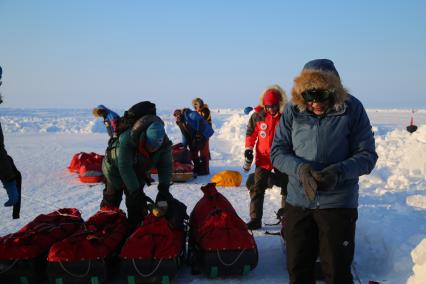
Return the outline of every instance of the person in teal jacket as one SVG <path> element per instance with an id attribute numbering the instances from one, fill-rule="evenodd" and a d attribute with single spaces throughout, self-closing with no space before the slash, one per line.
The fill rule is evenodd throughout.
<path id="1" fill-rule="evenodd" d="M 158 192 L 156 200 L 170 200 L 172 197 L 169 191 L 172 173 L 172 163 L 171 142 L 166 135 L 164 127 L 164 122 L 155 114 L 155 105 L 147 101 L 144 107 L 150 107 L 154 106 L 154 109 L 148 112 L 144 111 L 136 115 L 130 110 L 126 113 L 119 123 L 119 135 L 117 139 L 111 143 L 107 150 L 102 166 L 102 171 L 106 178 L 106 188 L 104 191 L 101 207 L 119 207 L 122 199 L 123 190 L 126 197 L 126 205 L 128 213 L 128 218 L 131 229 L 136 227 L 147 214 L 147 203 L 148 199 L 144 192 L 145 185 L 149 186 L 151 182 L 150 173 L 151 168 L 157 168 L 159 180 L 158 188 Z"/>
<path id="2" fill-rule="evenodd" d="M 373 169 L 378 158 L 375 148 L 375 143 L 371 125 L 365 110 L 360 101 L 348 93 L 341 83 L 339 75 L 332 61 L 327 59 L 317 59 L 307 63 L 299 76 L 295 78 L 292 93 L 292 102 L 287 105 L 276 132 L 271 150 L 271 160 L 275 168 L 289 175 L 288 192 L 286 203 L 286 213 L 283 226 L 287 253 L 287 267 L 291 283 L 315 283 L 314 272 L 314 264 L 319 253 L 326 283 L 353 283 L 350 267 L 353 259 L 354 251 L 355 226 L 358 215 L 357 211 L 359 190 L 359 176 L 369 174 Z"/>

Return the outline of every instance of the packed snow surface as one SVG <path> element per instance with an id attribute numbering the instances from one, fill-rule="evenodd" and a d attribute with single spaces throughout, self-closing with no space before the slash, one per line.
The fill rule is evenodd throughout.
<path id="1" fill-rule="evenodd" d="M 392 109 L 369 109 L 368 113 L 373 126 L 379 158 L 376 167 L 370 175 L 361 177 L 360 186 L 359 215 L 356 234 L 355 270 L 362 283 L 374 280 L 384 283 L 426 283 L 426 110 L 418 110 L 414 116 L 414 121 L 419 127 L 415 133 L 409 134 L 405 129 L 410 119 L 410 110 Z M 23 176 L 23 196 L 21 216 L 20 220 L 12 220 L 10 208 L 0 207 L 0 236 L 16 231 L 39 214 L 48 213 L 62 207 L 77 207 L 86 220 L 97 211 L 102 195 L 103 186 L 99 184 L 91 185 L 80 183 L 75 175 L 69 173 L 67 167 L 73 155 L 81 151 L 104 153 L 108 137 L 100 119 L 96 120 L 89 110 L 33 109 L 7 109 L 1 108 L 0 119 L 4 132 L 7 151 L 14 159 Z M 208 182 L 213 174 L 225 169 L 240 170 L 244 178 L 242 186 L 218 189 L 228 198 L 244 220 L 248 220 L 249 195 L 244 185 L 247 175 L 241 171 L 246 126 L 249 116 L 243 114 L 243 110 L 227 109 L 214 109 L 212 114 L 215 133 L 210 143 L 212 159 L 210 176 L 198 178 L 185 184 L 175 184 L 171 186 L 171 193 L 187 205 L 189 213 L 202 195 L 200 186 Z M 246 277 L 215 280 L 208 279 L 201 275 L 193 276 L 187 267 L 178 275 L 174 283 L 286 283 L 288 278 L 283 247 L 279 237 L 265 235 L 264 230 L 278 231 L 279 227 L 265 227 L 254 233 L 258 246 L 260 258 L 257 268 Z M 263 223 L 275 222 L 275 212 L 280 206 L 280 189 L 274 187 L 266 192 Z M 181 137 L 170 111 L 161 111 L 160 115 L 166 123 L 166 131 L 173 142 L 179 142 Z M 146 193 L 153 198 L 156 194 L 156 186 L 146 187 Z M 7 198 L 4 190 L 0 190 L 0 199 L 3 203 Z"/>

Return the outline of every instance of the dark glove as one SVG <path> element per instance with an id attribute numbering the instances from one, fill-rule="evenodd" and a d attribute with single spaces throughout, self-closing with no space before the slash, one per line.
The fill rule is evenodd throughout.
<path id="1" fill-rule="evenodd" d="M 6 189 L 8 197 L 9 198 L 7 202 L 4 203 L 4 206 L 7 207 L 13 206 L 17 204 L 19 200 L 19 196 L 17 187 L 16 182 L 14 179 L 13 181 L 11 181 L 4 183 L 4 188 Z"/>
<path id="2" fill-rule="evenodd" d="M 336 187 L 339 177 L 339 170 L 337 166 L 333 165 L 327 167 L 320 171 L 313 171 L 312 174 L 315 179 L 317 182 L 319 191 L 328 191 L 332 190 Z"/>
<path id="3" fill-rule="evenodd" d="M 302 164 L 299 169 L 299 178 L 303 186 L 304 191 L 306 196 L 310 201 L 314 201 L 316 195 L 317 189 L 317 183 L 315 179 L 312 174 L 313 172 L 311 165 L 307 164 Z"/>
<path id="4" fill-rule="evenodd" d="M 158 192 L 156 198 L 156 203 L 160 201 L 168 201 L 172 199 L 173 199 L 173 197 L 171 193 L 169 191 L 168 186 L 166 189 L 163 184 L 159 184 L 158 188 Z"/>
<path id="5" fill-rule="evenodd" d="M 246 160 L 253 161 L 254 156 L 253 155 L 253 150 L 251 149 L 246 149 L 244 153 L 244 155 L 246 159 Z"/>

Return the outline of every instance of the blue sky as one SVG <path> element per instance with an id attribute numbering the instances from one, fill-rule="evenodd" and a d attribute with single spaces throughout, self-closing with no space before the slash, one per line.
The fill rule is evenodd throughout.
<path id="1" fill-rule="evenodd" d="M 201 1 L 46 1 L 0 0 L 0 65 L 4 68 L 2 91 L 6 107 L 37 107 L 88 108 L 101 103 L 115 109 L 125 109 L 138 101 L 151 100 L 161 109 L 171 109 L 190 105 L 192 97 L 201 97 L 212 107 L 242 107 L 256 104 L 260 93 L 266 86 L 278 83 L 290 94 L 294 78 L 308 60 L 327 57 L 334 61 L 345 86 L 369 108 L 426 108 L 426 52 L 426 1 L 264 1 L 233 1 L 229 0 Z"/>

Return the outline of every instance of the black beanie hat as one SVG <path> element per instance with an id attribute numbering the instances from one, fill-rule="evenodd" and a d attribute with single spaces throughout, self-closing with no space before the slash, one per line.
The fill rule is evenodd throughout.
<path id="1" fill-rule="evenodd" d="M 150 114 L 151 115 L 156 115 L 156 106 L 155 104 L 148 101 L 143 101 L 134 105 L 126 111 L 125 116 L 128 118 L 134 119 L 136 120 L 142 117 L 142 116 Z"/>
<path id="2" fill-rule="evenodd" d="M 303 70 L 316 70 L 330 72 L 334 73 L 338 78 L 340 78 L 339 74 L 336 69 L 334 65 L 333 61 L 332 61 L 328 59 L 316 59 L 308 62 L 304 65 Z"/>

